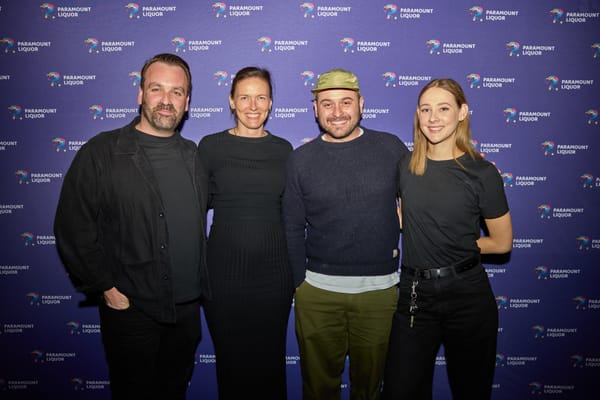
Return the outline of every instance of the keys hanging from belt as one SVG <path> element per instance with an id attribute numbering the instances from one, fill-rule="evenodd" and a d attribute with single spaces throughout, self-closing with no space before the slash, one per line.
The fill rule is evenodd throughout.
<path id="1" fill-rule="evenodd" d="M 418 309 L 416 287 L 418 286 L 419 282 L 418 280 L 414 280 L 412 283 L 410 298 L 409 315 L 410 313 L 410 328 L 413 328 L 415 314 Z"/>

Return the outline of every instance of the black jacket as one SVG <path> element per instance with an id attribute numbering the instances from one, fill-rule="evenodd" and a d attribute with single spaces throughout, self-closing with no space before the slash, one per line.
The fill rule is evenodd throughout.
<path id="1" fill-rule="evenodd" d="M 101 133 L 91 139 L 78 151 L 64 179 L 54 223 L 54 230 L 58 251 L 76 289 L 90 296 L 100 295 L 104 291 L 114 287 L 126 295 L 132 304 L 159 322 L 175 322 L 175 307 L 169 251 L 167 224 L 157 182 L 148 159 L 137 142 L 135 126 L 139 121 L 138 117 L 128 125 L 120 129 Z M 200 204 L 202 240 L 200 244 L 200 272 L 203 297 L 210 297 L 206 263 L 206 219 L 207 179 L 200 162 L 196 146 L 192 141 L 182 138 L 177 131 L 177 136 L 181 142 L 186 166 L 193 178 Z"/>

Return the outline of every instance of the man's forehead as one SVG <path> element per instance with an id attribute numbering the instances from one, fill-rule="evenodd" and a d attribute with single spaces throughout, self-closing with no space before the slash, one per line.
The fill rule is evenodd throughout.
<path id="1" fill-rule="evenodd" d="M 317 94 L 317 101 L 333 100 L 337 100 L 349 98 L 352 99 L 356 99 L 360 97 L 357 91 L 347 89 L 332 89 L 328 90 L 322 91 Z"/>

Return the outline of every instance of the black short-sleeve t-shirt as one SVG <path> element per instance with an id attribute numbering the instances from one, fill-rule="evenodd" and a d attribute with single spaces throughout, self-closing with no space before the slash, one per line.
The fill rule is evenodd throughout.
<path id="1" fill-rule="evenodd" d="M 473 159 L 466 154 L 458 158 L 462 167 L 454 160 L 436 161 L 427 159 L 427 167 L 424 176 L 418 176 L 409 172 L 408 167 L 409 157 L 399 164 L 400 193 L 402 208 L 402 260 L 403 264 L 415 268 L 435 268 L 450 265 L 468 257 L 480 254 L 476 241 L 480 236 L 482 218 L 489 219 L 502 216 L 509 211 L 502 180 L 498 171 L 490 162 L 478 158 Z"/>

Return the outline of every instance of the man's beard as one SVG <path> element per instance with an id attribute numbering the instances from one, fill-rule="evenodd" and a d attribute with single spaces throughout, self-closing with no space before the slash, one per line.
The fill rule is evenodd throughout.
<path id="1" fill-rule="evenodd" d="M 182 117 L 172 105 L 164 104 L 160 104 L 151 109 L 150 110 L 146 103 L 142 103 L 142 111 L 145 117 L 153 128 L 157 130 L 171 132 L 175 130 L 181 121 Z M 167 110 L 173 113 L 169 116 L 158 114 L 161 110 Z"/>
<path id="2" fill-rule="evenodd" d="M 341 134 L 339 133 L 330 132 L 330 131 L 326 129 L 319 123 L 320 128 L 322 132 L 326 134 L 332 138 L 338 140 L 342 140 L 350 136 L 359 125 L 360 121 L 360 118 L 359 121 L 353 125 L 350 126 L 346 131 L 342 131 Z M 350 118 L 332 118 L 327 120 L 327 122 L 340 120 L 344 120 L 345 121 L 350 120 Z"/>

